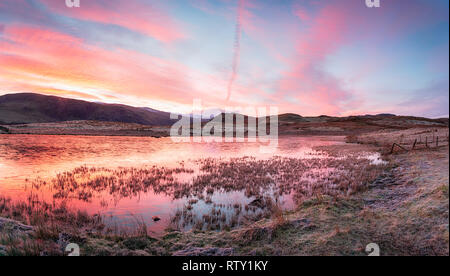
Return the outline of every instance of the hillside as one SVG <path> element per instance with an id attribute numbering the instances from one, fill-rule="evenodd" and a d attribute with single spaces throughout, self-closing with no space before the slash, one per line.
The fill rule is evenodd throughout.
<path id="1" fill-rule="evenodd" d="M 0 130 L 3 133 L 69 134 L 86 135 L 147 135 L 166 136 L 175 120 L 170 120 L 170 114 L 146 107 L 135 107 L 124 105 L 114 104 L 96 103 L 79 100 L 29 93 L 0 95 L 0 125 L 3 124 L 5 128 Z M 341 117 L 326 116 L 308 117 L 292 113 L 278 115 L 279 134 L 284 135 L 350 135 L 382 130 L 397 130 L 426 127 L 448 127 L 449 118 L 434 119 L 408 116 L 398 116 L 391 114 L 368 115 Z M 244 116 L 244 128 L 239 129 L 245 133 L 249 132 L 248 123 L 250 117 Z M 215 117 L 216 122 L 225 122 L 224 118 L 222 113 Z M 259 125 L 260 119 L 253 118 Z M 206 124 L 209 120 L 203 120 L 202 124 Z M 270 123 L 270 118 L 268 117 L 266 123 Z M 159 126 L 165 129 L 154 129 Z"/>
<path id="2" fill-rule="evenodd" d="M 291 113 L 287 113 L 278 115 L 279 134 L 284 135 L 351 135 L 383 130 L 400 130 L 414 128 L 433 128 L 448 127 L 449 119 L 447 118 L 433 119 L 409 116 L 398 116 L 391 114 L 368 115 L 341 117 L 335 117 L 323 115 L 314 117 L 306 117 Z M 244 116 L 244 127 L 242 131 L 246 132 L 249 130 L 248 121 L 250 117 Z M 219 117 L 216 117 L 216 122 L 220 122 L 225 123 L 223 112 L 217 116 L 223 116 L 221 121 Z M 267 130 L 269 129 L 270 117 L 266 117 Z M 233 121 L 235 122 L 238 114 L 233 114 Z M 258 117 L 255 121 L 259 125 L 261 121 Z"/>
<path id="3" fill-rule="evenodd" d="M 145 125 L 170 125 L 174 122 L 170 118 L 170 113 L 149 109 L 116 104 L 112 104 L 96 103 L 53 96 L 49 96 L 31 93 L 19 93 L 0 96 L 0 124 L 11 124 L 44 123 L 80 120 L 101 121 L 130 123 L 135 123 Z"/>
<path id="4" fill-rule="evenodd" d="M 281 114 L 279 117 L 279 133 L 296 135 L 300 134 L 321 135 L 349 135 L 374 131 L 385 130 L 398 130 L 414 128 L 441 127 L 448 127 L 449 123 L 449 118 L 432 119 L 420 117 L 406 116 L 398 116 L 390 114 L 366 115 L 342 117 L 333 117 L 324 115 L 316 117 L 307 117 L 295 116 L 292 114 Z"/>

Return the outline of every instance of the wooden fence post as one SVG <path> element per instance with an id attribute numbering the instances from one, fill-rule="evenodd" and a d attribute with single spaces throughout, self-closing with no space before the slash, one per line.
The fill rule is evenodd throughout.
<path id="1" fill-rule="evenodd" d="M 402 146 L 396 143 L 393 143 L 391 150 L 391 155 L 393 153 L 394 149 L 395 145 L 396 146 L 402 149 L 407 152 L 408 152 L 408 150 Z"/>
<path id="2" fill-rule="evenodd" d="M 426 135 L 425 143 L 427 148 L 428 148 L 428 144 L 427 137 Z"/>
<path id="3" fill-rule="evenodd" d="M 438 143 L 439 137 L 437 135 L 436 140 L 436 147 L 438 147 Z"/>

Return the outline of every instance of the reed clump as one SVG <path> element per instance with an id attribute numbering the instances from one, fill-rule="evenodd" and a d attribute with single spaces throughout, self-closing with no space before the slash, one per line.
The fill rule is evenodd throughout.
<path id="1" fill-rule="evenodd" d="M 325 150 L 308 158 L 298 158 L 275 156 L 268 159 L 257 159 L 253 157 L 244 157 L 227 159 L 211 158 L 196 160 L 191 164 L 181 163 L 175 168 L 156 166 L 140 168 L 100 168 L 81 166 L 71 171 L 58 174 L 54 179 L 48 180 L 38 179 L 32 182 L 34 189 L 51 189 L 54 201 L 78 200 L 88 202 L 100 199 L 102 206 L 107 207 L 106 197 L 115 203 L 125 198 L 136 198 L 145 193 L 162 194 L 174 200 L 184 203 L 184 206 L 171 217 L 170 227 L 183 230 L 195 229 L 199 230 L 204 229 L 222 230 L 226 228 L 234 228 L 267 217 L 271 217 L 273 213 L 273 205 L 277 204 L 283 209 L 283 202 L 289 199 L 297 205 L 301 204 L 305 199 L 325 195 L 334 197 L 347 196 L 367 189 L 368 185 L 386 168 L 386 164 L 375 164 L 361 152 L 347 152 L 343 154 Z M 238 202 L 226 202 L 227 195 L 239 195 Z M 201 214 L 198 206 L 206 210 L 207 214 Z M 225 202 L 216 202 L 225 198 Z"/>

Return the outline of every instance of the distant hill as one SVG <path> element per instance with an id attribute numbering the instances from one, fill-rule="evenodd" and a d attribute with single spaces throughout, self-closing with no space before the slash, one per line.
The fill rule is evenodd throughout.
<path id="1" fill-rule="evenodd" d="M 175 120 L 170 120 L 170 113 L 160 111 L 146 107 L 133 107 L 125 105 L 115 104 L 96 103 L 79 100 L 29 93 L 20 93 L 0 96 L 0 124 L 7 125 L 15 124 L 48 123 L 67 121 L 91 121 L 110 122 L 131 123 L 150 126 L 171 126 Z M 278 115 L 280 134 L 335 134 L 342 135 L 350 133 L 372 131 L 384 129 L 403 129 L 415 127 L 448 127 L 449 118 L 433 119 L 409 116 L 399 116 L 392 114 L 364 115 L 359 116 L 337 117 L 323 115 L 315 117 L 305 117 L 291 113 Z M 244 115 L 244 125 L 247 125 L 250 117 Z M 203 123 L 207 123 L 208 119 L 203 119 Z M 260 122 L 259 118 L 254 118 L 256 122 Z M 226 121 L 223 116 L 222 122 Z"/>
<path id="2" fill-rule="evenodd" d="M 420 117 L 406 116 L 399 116 L 392 114 L 362 115 L 358 116 L 336 117 L 324 115 L 313 117 L 305 117 L 292 113 L 278 114 L 278 122 L 279 126 L 278 133 L 281 135 L 350 135 L 381 130 L 397 130 L 413 128 L 444 127 L 448 127 L 449 123 L 449 118 L 433 119 Z M 233 120 L 235 123 L 237 115 L 244 117 L 244 131 L 248 129 L 248 121 L 249 117 L 239 114 L 233 114 Z M 217 115 L 222 117 L 222 122 L 225 122 L 224 113 Z M 266 124 L 269 124 L 271 117 L 266 116 Z M 261 122 L 260 118 L 256 118 L 256 122 L 259 126 Z M 215 117 L 216 121 L 220 123 L 220 117 Z"/>
<path id="3" fill-rule="evenodd" d="M 145 125 L 153 125 L 164 126 L 173 124 L 169 113 L 147 108 L 132 107 L 126 105 L 98 103 L 84 101 L 53 96 L 49 96 L 31 93 L 20 93 L 18 94 L 8 94 L 0 97 L 0 124 L 44 123 L 65 121 L 82 120 L 105 121 L 112 122 L 135 123 Z"/>

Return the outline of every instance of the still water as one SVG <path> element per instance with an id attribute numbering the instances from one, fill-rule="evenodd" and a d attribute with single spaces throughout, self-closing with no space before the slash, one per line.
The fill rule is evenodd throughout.
<path id="1" fill-rule="evenodd" d="M 99 213 L 116 221 L 124 223 L 138 217 L 145 221 L 150 231 L 157 233 L 162 232 L 172 221 L 176 221 L 181 230 L 190 230 L 197 220 L 210 220 L 211 212 L 219 218 L 217 224 L 233 221 L 230 225 L 235 226 L 249 213 L 258 214 L 258 201 L 264 196 L 272 197 L 284 208 L 293 208 L 294 204 L 290 191 L 275 189 L 277 180 L 291 182 L 288 176 L 274 180 L 281 161 L 265 163 L 257 161 L 273 159 L 274 156 L 305 160 L 318 160 L 326 157 L 322 152 L 313 150 L 315 146 L 343 145 L 343 137 L 279 137 L 277 152 L 270 154 L 261 153 L 258 143 L 177 143 L 168 138 L 132 137 L 47 136 L 32 135 L 0 135 L 0 195 L 7 196 L 14 200 L 25 199 L 31 192 L 43 200 L 66 200 L 70 206 L 93 213 Z M 256 186 L 266 182 L 256 192 L 255 188 L 245 185 L 254 180 Z M 315 174 L 314 169 L 324 171 L 314 164 L 308 177 Z M 152 221 L 155 216 L 160 217 L 160 221 Z M 241 182 L 233 180 L 242 176 Z M 237 160 L 230 163 L 226 163 L 230 160 Z"/>

